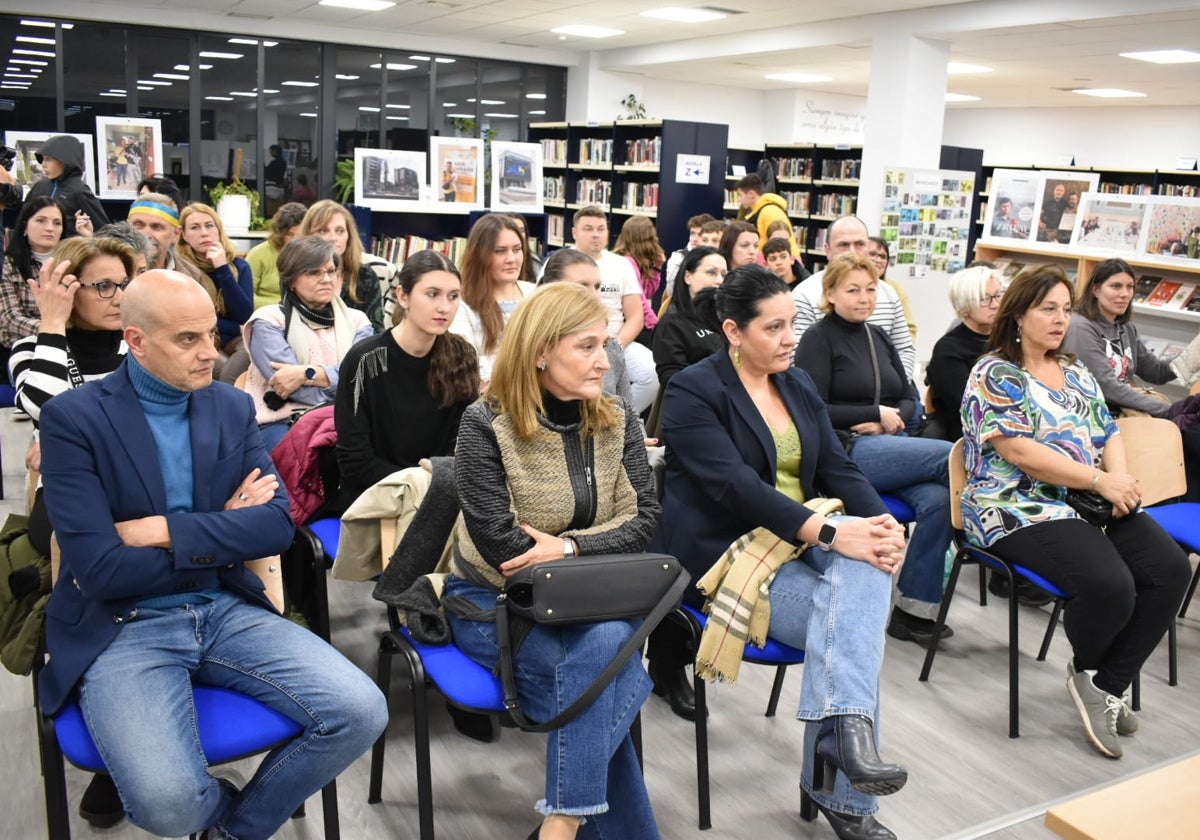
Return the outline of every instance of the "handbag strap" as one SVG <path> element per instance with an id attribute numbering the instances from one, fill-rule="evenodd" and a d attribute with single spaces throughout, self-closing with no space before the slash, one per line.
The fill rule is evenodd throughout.
<path id="1" fill-rule="evenodd" d="M 653 630 L 680 600 L 690 578 L 682 565 L 676 579 L 634 633 L 618 651 L 604 669 L 575 701 L 553 718 L 540 724 L 533 723 L 522 713 L 515 683 L 512 652 L 508 620 L 507 595 L 503 592 L 497 596 L 495 618 L 499 649 L 499 662 L 505 707 L 512 719 L 525 731 L 543 733 L 555 730 L 576 717 L 592 704 L 609 683 L 613 681 L 623 666 L 642 645 Z"/>

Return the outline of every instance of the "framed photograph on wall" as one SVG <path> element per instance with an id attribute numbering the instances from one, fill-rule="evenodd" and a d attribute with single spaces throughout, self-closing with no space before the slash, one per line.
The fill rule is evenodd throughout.
<path id="1" fill-rule="evenodd" d="M 162 172 L 163 162 L 161 120 L 154 119 L 97 116 L 96 121 L 96 135 L 99 152 L 99 197 L 109 199 L 136 199 L 138 183 L 144 178 Z"/>
<path id="2" fill-rule="evenodd" d="M 42 172 L 41 164 L 36 157 L 45 141 L 57 133 L 49 132 L 5 131 L 5 144 L 17 152 L 12 169 L 12 174 L 22 186 L 26 195 L 32 186 L 45 177 Z M 69 134 L 84 143 L 85 164 L 82 177 L 94 193 L 97 189 L 94 136 L 87 134 Z"/>
<path id="3" fill-rule="evenodd" d="M 1139 254 L 1139 243 L 1144 230 L 1148 202 L 1146 197 L 1092 192 L 1086 192 L 1081 197 L 1070 243 L 1072 249 L 1105 250 L 1124 255 Z"/>
<path id="4" fill-rule="evenodd" d="M 491 145 L 491 174 L 490 208 L 494 211 L 512 210 L 527 213 L 543 213 L 544 189 L 542 177 L 542 146 L 538 143 L 523 143 L 504 141 L 493 141 Z"/>
<path id="5" fill-rule="evenodd" d="M 424 152 L 360 148 L 355 148 L 355 203 L 375 210 L 388 211 L 409 211 L 421 208 L 427 156 Z"/>
<path id="6" fill-rule="evenodd" d="M 449 209 L 451 204 L 466 211 L 484 208 L 484 145 L 482 139 L 432 136 L 430 140 L 430 182 L 434 204 L 444 205 L 444 209 Z"/>

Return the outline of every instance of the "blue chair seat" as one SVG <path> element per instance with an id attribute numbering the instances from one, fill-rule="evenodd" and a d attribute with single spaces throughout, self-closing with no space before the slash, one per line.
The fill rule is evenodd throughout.
<path id="1" fill-rule="evenodd" d="M 805 654 L 803 650 L 791 647 L 768 637 L 765 646 L 760 648 L 747 642 L 743 656 L 744 661 L 756 664 L 775 665 L 784 665 L 799 664 L 804 662 Z M 694 617 L 702 631 L 706 625 L 707 617 L 701 610 L 685 603 L 681 607 Z"/>
<path id="2" fill-rule="evenodd" d="M 413 638 L 406 627 L 401 627 L 397 630 L 419 654 L 425 673 L 448 699 L 457 705 L 483 711 L 505 712 L 502 684 L 498 676 L 469 657 L 453 644 L 441 645 L 429 645 L 420 643 Z"/>
<path id="3" fill-rule="evenodd" d="M 193 692 L 201 744 L 208 762 L 213 765 L 235 760 L 261 752 L 277 744 L 292 739 L 303 730 L 298 723 L 246 695 L 224 688 L 195 685 Z M 56 736 L 63 754 L 74 765 L 91 772 L 105 772 L 106 768 L 87 728 L 77 702 L 73 699 L 54 716 Z"/>
<path id="4" fill-rule="evenodd" d="M 338 553 L 340 537 L 340 518 L 330 517 L 307 523 L 306 527 L 314 533 L 320 541 L 327 559 L 327 563 L 331 563 Z"/>
<path id="5" fill-rule="evenodd" d="M 1019 564 L 1013 563 L 1011 568 L 1022 577 L 1035 584 L 1056 598 L 1066 599 L 1071 596 L 1056 585 L 1030 569 Z M 967 549 L 976 560 L 998 570 L 1003 570 L 1004 564 L 998 561 L 994 555 L 981 551 L 977 551 L 968 545 Z"/>
<path id="6" fill-rule="evenodd" d="M 1155 507 L 1144 508 L 1144 512 L 1152 518 L 1178 543 L 1192 552 L 1200 551 L 1200 503 L 1190 502 L 1183 502 Z"/>
<path id="7" fill-rule="evenodd" d="M 880 497 L 890 512 L 897 521 L 901 523 L 910 523 L 916 521 L 916 515 L 914 510 L 905 502 L 900 498 L 887 494 L 880 493 Z"/>

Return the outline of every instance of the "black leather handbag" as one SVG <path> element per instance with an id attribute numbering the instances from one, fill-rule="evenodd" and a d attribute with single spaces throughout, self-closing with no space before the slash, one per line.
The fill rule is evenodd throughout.
<path id="1" fill-rule="evenodd" d="M 506 708 L 514 721 L 526 731 L 547 732 L 558 728 L 585 710 L 611 681 L 664 617 L 679 604 L 690 577 L 675 557 L 660 554 L 644 554 L 589 555 L 554 560 L 529 566 L 507 579 L 504 591 L 497 598 L 495 618 L 500 655 L 500 669 Z M 579 698 L 551 720 L 535 725 L 521 711 L 513 674 L 513 654 L 509 625 L 510 617 L 542 624 L 557 625 L 641 618 L 642 624 Z"/>
<path id="2" fill-rule="evenodd" d="M 1113 505 L 1097 492 L 1088 490 L 1068 489 L 1065 500 L 1085 521 L 1099 528 L 1103 528 L 1109 525 L 1113 519 Z"/>

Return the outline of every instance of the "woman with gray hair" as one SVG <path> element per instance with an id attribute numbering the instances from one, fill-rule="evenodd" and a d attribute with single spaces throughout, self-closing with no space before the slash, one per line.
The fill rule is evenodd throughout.
<path id="1" fill-rule="evenodd" d="M 283 297 L 280 303 L 258 308 L 242 328 L 243 339 L 252 359 L 244 386 L 256 402 L 256 416 L 268 451 L 272 450 L 290 428 L 292 414 L 334 399 L 341 360 L 355 343 L 375 334 L 366 314 L 346 306 L 338 295 L 340 262 L 333 245 L 318 236 L 301 236 L 284 246 L 277 261 Z"/>
<path id="2" fill-rule="evenodd" d="M 116 239 L 131 248 L 135 253 L 134 273 L 130 277 L 135 277 L 148 270 L 149 266 L 155 263 L 157 256 L 157 243 L 132 227 L 126 220 L 109 224 L 96 231 L 95 237 Z"/>
<path id="3" fill-rule="evenodd" d="M 999 273 L 991 267 L 975 266 L 956 273 L 949 282 L 948 293 L 952 305 L 960 321 L 935 343 L 925 374 L 925 382 L 929 389 L 929 401 L 933 407 L 924 435 L 953 442 L 962 436 L 961 405 L 966 384 L 974 364 L 984 353 L 1004 290 Z"/>

